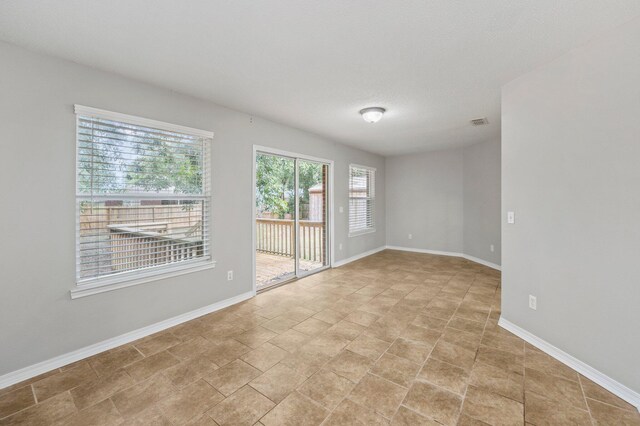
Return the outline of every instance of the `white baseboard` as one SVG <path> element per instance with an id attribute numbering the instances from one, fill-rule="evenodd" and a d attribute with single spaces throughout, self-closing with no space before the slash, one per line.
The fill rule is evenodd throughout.
<path id="1" fill-rule="evenodd" d="M 484 260 L 479 258 L 468 255 L 463 253 L 443 251 L 424 249 L 413 248 L 397 246 L 387 246 L 386 248 L 391 250 L 395 250 L 412 252 L 446 256 L 461 257 L 476 263 L 478 263 L 496 270 L 501 270 L 501 266 Z"/>
<path id="2" fill-rule="evenodd" d="M 496 264 L 476 257 L 464 254 L 463 255 L 462 257 L 473 262 L 478 263 L 496 270 L 501 271 L 501 265 Z"/>
<path id="3" fill-rule="evenodd" d="M 620 398 L 635 406 L 640 412 L 640 394 L 613 379 L 581 361 L 518 326 L 501 317 L 498 323 L 501 327 L 507 330 L 556 359 L 616 395 Z"/>
<path id="4" fill-rule="evenodd" d="M 384 246 L 380 246 L 380 247 L 373 249 L 345 259 L 339 261 L 335 261 L 332 266 L 333 268 L 339 267 L 360 259 L 374 254 L 379 252 L 388 247 Z"/>
<path id="5" fill-rule="evenodd" d="M 389 245 L 385 248 L 392 250 L 404 251 L 429 254 L 446 256 L 459 257 L 463 257 L 462 253 L 443 251 L 424 249 L 406 247 L 396 246 L 389 246 Z"/>
<path id="6" fill-rule="evenodd" d="M 23 381 L 52 370 L 86 358 L 158 332 L 196 318 L 222 309 L 248 299 L 255 295 L 254 291 L 250 291 L 225 300 L 188 312 L 130 332 L 85 347 L 50 359 L 6 374 L 0 377 L 0 389 L 4 388 Z"/>

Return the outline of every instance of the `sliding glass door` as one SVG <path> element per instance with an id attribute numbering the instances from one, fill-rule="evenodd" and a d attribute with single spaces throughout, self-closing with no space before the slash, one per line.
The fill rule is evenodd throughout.
<path id="1" fill-rule="evenodd" d="M 329 266 L 328 249 L 328 239 L 329 163 L 266 151 L 256 151 L 255 160 L 255 251 L 256 289 L 260 290 L 322 269 Z"/>
<path id="2" fill-rule="evenodd" d="M 298 202 L 297 213 L 298 256 L 298 265 L 299 273 L 311 272 L 329 264 L 326 254 L 327 230 L 327 219 L 328 171 L 329 165 L 319 162 L 297 159 L 298 183 L 297 198 Z"/>
<path id="3" fill-rule="evenodd" d="M 295 159 L 280 156 L 257 153 L 256 158 L 256 248 L 256 283 L 259 288 L 285 281 L 296 276 L 296 268 L 295 255 L 296 251 L 295 222 Z"/>

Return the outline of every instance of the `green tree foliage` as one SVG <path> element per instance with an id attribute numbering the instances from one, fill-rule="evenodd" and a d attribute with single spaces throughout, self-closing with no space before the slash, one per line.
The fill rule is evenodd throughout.
<path id="1" fill-rule="evenodd" d="M 269 212 L 283 219 L 288 213 L 293 217 L 295 206 L 294 190 L 295 170 L 294 160 L 286 158 L 270 155 L 259 154 L 256 159 L 256 205 L 259 212 Z M 309 188 L 322 182 L 322 164 L 303 161 L 299 161 L 299 191 L 301 210 L 309 204 Z"/>
<path id="2" fill-rule="evenodd" d="M 258 154 L 256 160 L 256 205 L 259 212 L 269 212 L 276 215 L 279 218 L 284 218 L 286 214 L 293 214 L 294 208 L 294 199 L 293 201 L 295 173 L 293 160 L 275 156 Z"/>
<path id="3" fill-rule="evenodd" d="M 304 161 L 300 161 L 299 164 L 300 197 L 300 204 L 306 208 L 305 212 L 308 214 L 309 197 L 309 189 L 312 187 L 322 183 L 322 174 L 323 166 L 318 163 Z M 309 217 L 303 217 L 300 219 L 306 219 Z"/>
<path id="4" fill-rule="evenodd" d="M 132 185 L 146 191 L 158 191 L 171 190 L 175 193 L 194 194 L 202 193 L 202 177 L 199 151 L 195 149 L 176 148 L 165 140 L 158 138 L 151 141 L 151 144 L 135 144 L 135 150 L 137 157 L 126 176 L 127 181 Z"/>
<path id="5" fill-rule="evenodd" d="M 91 122 L 84 121 L 79 131 L 79 191 L 110 194 L 130 191 L 137 192 L 168 192 L 184 194 L 200 194 L 202 190 L 202 154 L 200 141 L 196 138 L 159 130 L 132 126 L 107 120 L 95 120 Z"/>
<path id="6" fill-rule="evenodd" d="M 118 163 L 123 161 L 121 152 L 117 147 L 95 136 L 80 132 L 78 136 L 79 140 L 78 153 L 78 190 L 81 192 L 91 192 L 106 193 L 121 192 L 118 180 Z"/>

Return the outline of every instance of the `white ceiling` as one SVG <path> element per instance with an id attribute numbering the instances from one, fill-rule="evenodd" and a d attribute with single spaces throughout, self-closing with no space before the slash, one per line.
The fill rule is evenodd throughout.
<path id="1" fill-rule="evenodd" d="M 219 104 L 294 126 L 376 153 L 390 155 L 473 143 L 500 136 L 500 86 L 521 74 L 639 15 L 640 0 L 183 0 L 1 0 L 0 5 L 0 39 L 26 47 L 214 101 Z M 365 106 L 383 106 L 389 110 L 381 122 L 368 125 L 357 114 Z M 488 116 L 489 126 L 471 127 L 469 119 Z"/>

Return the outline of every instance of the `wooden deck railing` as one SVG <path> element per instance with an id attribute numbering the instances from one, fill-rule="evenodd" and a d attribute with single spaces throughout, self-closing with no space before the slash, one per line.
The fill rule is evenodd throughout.
<path id="1" fill-rule="evenodd" d="M 290 219 L 274 219 L 260 218 L 256 220 L 256 250 L 260 252 L 285 256 L 289 257 L 293 257 L 295 252 L 295 221 Z M 324 264 L 325 260 L 326 239 L 324 223 L 320 221 L 299 220 L 300 247 L 300 258 L 306 260 L 317 262 Z"/>
<path id="2" fill-rule="evenodd" d="M 146 223 L 126 224 L 115 224 L 107 226 L 110 233 L 111 266 L 114 271 L 123 271 L 170 263 L 195 258 L 202 254 L 203 246 L 202 239 L 196 236 L 191 236 L 187 233 L 179 233 L 174 230 L 167 234 L 169 222 L 150 222 Z"/>

